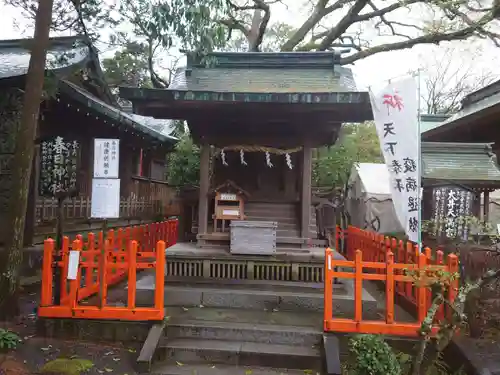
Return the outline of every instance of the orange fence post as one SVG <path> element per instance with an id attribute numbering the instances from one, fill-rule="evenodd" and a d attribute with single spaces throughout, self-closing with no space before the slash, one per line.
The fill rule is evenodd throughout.
<path id="1" fill-rule="evenodd" d="M 100 306 L 101 308 L 105 307 L 106 303 L 107 293 L 107 277 L 108 257 L 111 250 L 112 239 L 107 239 L 104 244 L 104 248 L 105 249 L 101 250 L 99 266 L 99 282 Z"/>
<path id="2" fill-rule="evenodd" d="M 449 275 L 454 275 L 459 272 L 458 263 L 458 257 L 454 254 L 449 254 L 447 263 Z M 455 276 L 455 278 L 450 284 L 448 291 L 447 299 L 449 304 L 453 303 L 457 295 L 458 291 L 458 280 Z M 450 307 L 447 312 L 448 319 L 451 319 L 453 311 Z"/>
<path id="3" fill-rule="evenodd" d="M 56 250 L 61 252 L 61 273 L 60 289 L 61 287 L 60 293 L 61 301 L 68 296 L 67 281 L 68 262 L 69 248 L 69 238 L 66 236 L 64 236 L 62 242 L 62 248 Z"/>
<path id="4" fill-rule="evenodd" d="M 123 254 L 124 254 L 122 258 L 124 260 L 122 261 L 127 261 L 128 255 L 129 257 L 129 252 L 127 252 L 130 242 L 134 240 L 132 237 L 132 228 L 130 227 L 126 227 L 124 233 L 124 238 L 125 248 Z"/>
<path id="5" fill-rule="evenodd" d="M 417 293 L 416 297 L 417 307 L 417 318 L 419 323 L 423 322 L 426 316 L 427 312 L 427 301 L 426 297 L 427 291 L 426 278 L 427 258 L 425 254 L 421 253 L 418 257 L 418 266 L 417 270 L 419 279 L 417 282 Z"/>
<path id="6" fill-rule="evenodd" d="M 88 246 L 87 253 L 88 251 L 88 256 L 86 256 L 85 261 L 89 263 L 88 264 L 85 268 L 85 286 L 90 288 L 92 286 L 93 282 L 93 271 L 94 269 L 91 264 L 94 263 L 95 259 L 95 253 L 94 255 L 95 247 L 95 237 L 94 233 L 90 232 L 88 234 Z"/>
<path id="7" fill-rule="evenodd" d="M 386 263 L 386 323 L 390 324 L 394 323 L 394 255 L 390 250 L 387 254 Z"/>
<path id="8" fill-rule="evenodd" d="M 165 265 L 165 242 L 160 240 L 157 244 L 156 255 L 156 267 L 155 274 L 156 278 L 155 283 L 155 308 L 164 311 L 164 301 Z"/>
<path id="9" fill-rule="evenodd" d="M 332 251 L 329 247 L 325 251 L 325 258 L 324 273 L 325 271 L 324 280 L 324 330 L 327 331 L 328 329 L 328 322 L 332 319 L 333 315 L 333 289 L 332 265 Z"/>
<path id="10" fill-rule="evenodd" d="M 354 320 L 359 323 L 362 319 L 362 282 L 363 272 L 362 255 L 362 251 L 358 249 L 355 254 L 355 274 L 354 291 L 355 303 Z"/>
<path id="11" fill-rule="evenodd" d="M 46 239 L 44 242 L 44 248 L 42 270 L 42 286 L 40 303 L 42 307 L 48 306 L 52 306 L 53 290 L 53 267 L 52 267 L 54 247 L 54 240 L 50 239 Z"/>
<path id="12" fill-rule="evenodd" d="M 443 265 L 444 255 L 442 251 L 440 250 L 439 249 L 436 253 L 436 260 L 435 264 L 438 265 Z M 444 305 L 441 305 L 438 311 L 437 312 L 436 317 L 438 321 L 442 321 L 444 318 Z"/>
<path id="13" fill-rule="evenodd" d="M 137 241 L 133 240 L 128 243 L 128 309 L 134 309 L 136 305 L 136 287 L 137 265 Z"/>

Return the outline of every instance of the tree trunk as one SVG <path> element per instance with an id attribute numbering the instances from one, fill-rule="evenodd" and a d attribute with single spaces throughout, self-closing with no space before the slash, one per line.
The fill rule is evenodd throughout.
<path id="1" fill-rule="evenodd" d="M 12 163 L 12 193 L 9 208 L 9 218 L 8 227 L 11 234 L 7 239 L 5 248 L 0 260 L 0 317 L 7 318 L 17 315 L 19 310 L 18 301 L 18 293 L 23 253 L 23 243 L 25 219 L 34 151 L 34 142 L 37 132 L 39 109 L 42 98 L 46 56 L 49 43 L 49 33 L 52 17 L 53 0 L 39 0 L 38 9 L 36 15 L 34 37 L 30 46 L 31 54 L 26 82 L 21 121 L 17 132 L 15 152 Z"/>

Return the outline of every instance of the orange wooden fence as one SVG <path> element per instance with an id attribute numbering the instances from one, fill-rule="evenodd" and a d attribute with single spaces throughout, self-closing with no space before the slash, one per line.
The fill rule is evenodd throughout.
<path id="1" fill-rule="evenodd" d="M 454 255 L 448 255 L 446 266 L 441 263 L 430 264 L 428 254 L 414 254 L 416 263 L 396 263 L 394 255 L 387 247 L 384 261 L 368 259 L 364 262 L 364 247 L 362 251 L 358 249 L 354 251 L 354 260 L 336 260 L 333 256 L 333 250 L 327 248 L 325 256 L 324 319 L 324 331 L 348 332 L 410 336 L 418 336 L 423 321 L 431 304 L 431 292 L 428 288 L 428 285 L 439 279 L 439 274 L 443 272 L 454 274 L 458 273 L 458 258 Z M 386 306 L 385 313 L 385 320 L 376 321 L 362 320 L 362 287 L 363 280 L 383 281 L 385 285 Z M 354 318 L 350 319 L 333 317 L 333 280 L 337 279 L 354 279 Z M 408 284 L 411 288 L 411 292 L 415 299 L 417 322 L 396 322 L 395 317 L 395 293 L 401 292 L 405 294 Z M 458 279 L 452 279 L 446 297 L 450 303 L 454 301 L 458 287 Z M 438 313 L 436 318 L 441 319 L 446 312 L 442 308 Z M 435 324 L 432 329 L 433 334 L 438 330 Z M 416 278 L 424 282 L 415 284 Z M 364 272 L 371 269 L 373 272 Z M 404 285 L 403 289 L 397 286 Z"/>
<path id="2" fill-rule="evenodd" d="M 330 331 L 376 333 L 409 336 L 418 335 L 418 331 L 427 312 L 432 303 L 432 298 L 429 286 L 439 278 L 444 279 L 438 274 L 444 272 L 449 275 L 458 275 L 458 259 L 454 254 L 448 255 L 445 265 L 443 251 L 437 251 L 434 255 L 428 247 L 422 253 L 417 245 L 391 238 L 372 232 L 349 226 L 344 232 L 337 228 L 336 239 L 337 249 L 341 249 L 340 242 L 345 240 L 345 251 L 346 261 L 334 260 L 332 256 L 332 250 L 327 249 L 325 260 L 325 330 Z M 382 281 L 385 285 L 386 301 L 386 315 L 384 321 L 362 321 L 362 280 Z M 338 319 L 333 317 L 332 304 L 332 298 L 326 295 L 332 295 L 332 281 L 336 278 L 354 279 L 355 299 L 355 310 L 354 319 Z M 403 300 L 414 309 L 417 321 L 413 323 L 394 322 L 394 310 L 395 296 Z M 446 298 L 450 301 L 454 300 L 458 287 L 458 278 L 447 278 L 452 281 L 448 289 Z M 436 321 L 442 320 L 446 311 L 442 306 L 436 314 Z M 352 272 L 335 270 L 337 267 L 352 268 Z"/>
<path id="3" fill-rule="evenodd" d="M 177 242 L 177 220 L 170 220 L 163 222 L 137 227 L 126 228 L 125 230 L 109 231 L 105 240 L 101 231 L 97 237 L 89 232 L 85 241 L 80 234 L 69 247 L 69 238 L 64 237 L 61 250 L 56 251 L 54 241 L 48 238 L 44 244 L 44 255 L 42 273 L 42 293 L 38 314 L 42 317 L 135 320 L 161 320 L 164 316 L 164 293 L 165 249 Z M 156 288 L 153 307 L 136 307 L 136 290 L 137 270 L 155 269 Z M 109 306 L 106 302 L 109 287 L 125 280 L 128 279 L 127 300 L 126 306 Z M 53 296 L 54 290 L 54 267 L 61 268 L 60 293 L 61 297 L 59 305 L 54 304 Z M 76 279 L 68 280 L 68 271 L 71 251 L 78 252 L 78 269 Z M 99 294 L 96 307 L 89 304 L 89 298 Z M 60 259 L 54 262 L 55 255 Z"/>
<path id="4" fill-rule="evenodd" d="M 341 231 L 338 227 L 336 236 L 337 242 L 337 249 L 340 249 L 340 239 L 345 241 L 345 255 L 348 260 L 355 260 L 355 251 L 362 248 L 363 259 L 372 262 L 386 262 L 389 250 L 393 254 L 395 263 L 404 264 L 418 264 L 419 258 L 421 254 L 419 247 L 411 242 L 399 240 L 382 235 L 374 232 L 363 230 L 353 226 L 349 226 L 345 231 Z M 418 289 L 413 282 L 407 281 L 397 281 L 395 287 L 395 293 L 409 306 L 413 307 L 413 312 L 416 313 L 418 308 L 417 297 L 418 299 Z M 444 261 L 444 253 L 440 250 L 433 252 L 430 248 L 426 247 L 423 252 L 426 258 L 426 264 L 431 265 L 442 265 Z M 453 272 L 459 272 L 458 265 L 458 258 L 452 257 L 454 261 Z M 381 269 L 376 269 L 375 273 L 383 274 L 385 272 Z M 427 303 L 430 307 L 431 301 L 431 297 L 429 293 Z M 402 270 L 397 269 L 396 274 L 402 274 Z M 439 311 L 438 317 L 442 316 L 443 312 Z"/>

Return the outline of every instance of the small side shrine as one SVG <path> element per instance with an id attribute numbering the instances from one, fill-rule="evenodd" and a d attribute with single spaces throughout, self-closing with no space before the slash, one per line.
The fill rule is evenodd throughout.
<path id="1" fill-rule="evenodd" d="M 220 248 L 225 251 L 234 250 L 233 230 L 254 233 L 246 237 L 248 241 L 259 238 L 264 241 L 252 248 L 252 254 L 277 252 L 290 253 L 317 246 L 326 246 L 326 240 L 319 238 L 311 186 L 313 148 L 332 145 L 337 141 L 342 124 L 360 122 L 373 119 L 368 93 L 356 90 L 351 69 L 340 66 L 340 51 L 322 52 L 250 53 L 217 52 L 210 55 L 212 63 L 208 65 L 196 54 L 187 54 L 187 66 L 177 70 L 171 86 L 164 90 L 141 88 L 120 88 L 120 95 L 133 103 L 136 113 L 157 118 L 186 120 L 194 142 L 200 146 L 200 172 L 196 238 L 198 247 Z M 231 194 L 219 187 L 232 188 Z"/>
<path id="2" fill-rule="evenodd" d="M 249 194 L 238 186 L 231 180 L 227 180 L 224 184 L 220 185 L 213 190 L 212 194 L 214 194 L 214 213 L 212 217 L 214 224 L 214 231 L 226 232 L 228 222 L 235 220 L 245 220 L 244 202 L 249 196 Z"/>

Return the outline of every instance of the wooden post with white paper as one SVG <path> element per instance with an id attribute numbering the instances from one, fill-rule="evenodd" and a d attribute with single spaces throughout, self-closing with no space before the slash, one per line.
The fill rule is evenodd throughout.
<path id="1" fill-rule="evenodd" d="M 119 218 L 120 212 L 120 190 L 119 167 L 119 139 L 96 139 L 94 141 L 94 162 L 92 186 L 91 207 L 91 218 L 103 219 L 103 234 L 104 242 L 101 248 L 101 255 L 100 265 L 105 264 L 104 259 L 107 255 L 106 250 L 108 219 Z M 99 282 L 100 286 L 99 295 L 99 301 L 103 301 L 104 289 L 105 282 L 102 282 L 105 275 L 104 267 L 99 267 Z"/>

